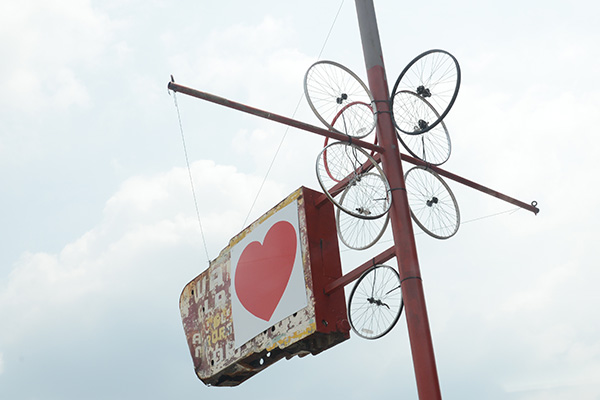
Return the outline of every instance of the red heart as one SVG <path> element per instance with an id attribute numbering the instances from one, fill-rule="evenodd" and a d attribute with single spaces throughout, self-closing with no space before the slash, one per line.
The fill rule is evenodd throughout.
<path id="1" fill-rule="evenodd" d="M 270 228 L 265 237 L 262 245 L 257 240 L 248 244 L 241 254 L 237 264 L 235 275 L 235 288 L 237 296 L 244 308 L 258 318 L 269 321 L 281 299 L 287 286 L 294 265 L 297 243 L 296 232 L 292 224 L 286 221 L 281 221 L 276 223 Z"/>

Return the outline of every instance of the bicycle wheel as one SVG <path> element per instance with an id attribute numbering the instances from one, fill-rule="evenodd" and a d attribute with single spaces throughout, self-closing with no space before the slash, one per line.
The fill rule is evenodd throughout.
<path id="1" fill-rule="evenodd" d="M 343 211 L 338 207 L 336 210 L 336 220 L 338 235 L 343 244 L 352 249 L 359 250 L 366 249 L 374 245 L 382 236 L 387 226 L 389 219 L 389 213 L 379 218 L 374 219 L 357 218 Z M 341 196 L 339 202 L 343 205 L 349 193 L 354 190 L 354 186 L 348 186 Z M 358 207 L 365 212 L 366 207 Z"/>
<path id="2" fill-rule="evenodd" d="M 405 175 L 405 182 L 411 215 L 416 224 L 426 233 L 435 238 L 442 239 L 446 239 L 456 234 L 460 224 L 460 215 L 458 205 L 453 193 L 448 186 L 441 178 L 438 174 L 424 167 L 417 166 L 410 169 Z"/>
<path id="3" fill-rule="evenodd" d="M 417 135 L 409 134 L 399 131 L 397 133 L 399 139 L 403 145 L 411 155 L 433 165 L 440 165 L 447 161 L 451 152 L 451 147 L 450 136 L 443 120 L 440 123 L 428 131 Z M 402 100 L 402 104 L 406 107 L 405 114 L 405 121 L 413 120 L 415 130 L 419 130 L 418 123 L 419 119 L 426 115 L 431 116 L 429 120 L 434 120 L 438 118 L 439 114 L 428 101 L 412 92 L 406 91 L 401 91 L 396 94 L 396 98 Z"/>
<path id="4" fill-rule="evenodd" d="M 351 71 L 340 64 L 330 61 L 318 61 L 307 70 L 304 80 L 304 87 L 305 95 L 310 107 L 320 121 L 327 127 L 337 132 L 358 138 L 366 137 L 372 130 L 367 128 L 375 125 L 375 104 L 372 96 L 366 85 Z M 341 125 L 334 127 L 332 123 L 340 113 L 344 111 L 348 105 L 355 103 L 369 104 L 371 111 L 369 117 L 371 121 L 345 127 Z"/>
<path id="5" fill-rule="evenodd" d="M 399 275 L 396 270 L 386 265 L 375 265 L 361 276 L 351 291 L 348 306 L 348 315 L 350 324 L 355 333 L 366 339 L 377 339 L 388 333 L 396 324 L 401 314 L 403 307 L 403 302 Z"/>
<path id="6" fill-rule="evenodd" d="M 388 182 L 379 164 L 362 148 L 343 142 L 335 142 L 323 148 L 316 161 L 316 172 L 319 183 L 324 192 L 333 203 L 343 211 L 358 218 L 367 219 L 376 219 L 387 213 L 391 205 L 391 195 Z M 339 196 L 346 188 L 343 204 Z"/>
<path id="7" fill-rule="evenodd" d="M 441 122 L 453 105 L 459 90 L 461 78 L 460 66 L 454 56 L 443 50 L 430 50 L 418 56 L 409 63 L 401 73 L 395 83 L 392 93 L 392 111 L 393 119 L 397 129 L 406 134 L 413 135 L 427 132 Z M 437 118 L 433 119 L 428 109 L 424 109 L 425 114 L 418 117 L 416 131 L 413 117 L 416 110 L 412 109 L 412 104 L 404 104 L 402 100 L 407 100 L 402 96 L 397 98 L 397 94 L 407 91 L 413 92 L 422 98 L 426 98 L 437 112 Z"/>

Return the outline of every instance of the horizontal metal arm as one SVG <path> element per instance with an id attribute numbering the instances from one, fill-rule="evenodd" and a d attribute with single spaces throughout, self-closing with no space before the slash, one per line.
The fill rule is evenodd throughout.
<path id="1" fill-rule="evenodd" d="M 375 265 L 383 263 L 389 260 L 395 256 L 395 250 L 394 246 L 393 246 L 378 255 L 371 260 L 363 264 L 346 274 L 337 279 L 325 286 L 324 292 L 327 296 L 336 290 L 342 288 L 357 279 L 365 272 Z"/>
<path id="2" fill-rule="evenodd" d="M 324 129 L 289 118 L 255 108 L 214 95 L 177 84 L 171 80 L 168 85 L 168 89 L 194 97 L 241 111 L 247 113 L 277 122 L 296 128 L 314 133 L 344 142 L 348 142 L 363 148 L 378 152 L 384 152 L 383 148 L 377 145 L 359 140 L 337 132 Z"/>
<path id="3" fill-rule="evenodd" d="M 540 211 L 535 200 L 530 204 L 521 201 L 477 183 L 457 175 L 413 157 L 401 153 L 400 155 L 402 160 L 412 164 L 425 167 L 435 172 L 440 175 L 497 198 L 532 212 L 537 215 Z M 350 177 L 350 175 L 329 190 L 329 193 L 334 196 L 341 192 L 346 186 Z M 317 207 L 329 199 L 324 194 L 315 201 Z M 364 172 L 373 168 L 369 160 L 362 167 Z M 379 164 L 381 161 L 381 156 L 378 154 L 374 154 L 373 157 Z"/>
<path id="4" fill-rule="evenodd" d="M 407 155 L 401 153 L 401 159 L 415 165 L 423 166 L 435 172 L 440 175 L 470 187 L 517 206 L 532 212 L 537 215 L 539 210 L 535 201 L 530 204 L 528 204 L 479 184 L 447 171 L 435 166 L 433 166 L 425 162 Z"/>

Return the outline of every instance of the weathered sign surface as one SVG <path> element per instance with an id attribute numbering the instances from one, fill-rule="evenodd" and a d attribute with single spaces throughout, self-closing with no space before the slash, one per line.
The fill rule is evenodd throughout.
<path id="1" fill-rule="evenodd" d="M 180 299 L 180 308 L 183 325 L 197 376 L 207 385 L 224 386 L 235 386 L 282 358 L 290 358 L 296 355 L 316 354 L 349 338 L 349 327 L 343 289 L 326 296 L 323 289 L 326 285 L 342 275 L 333 206 L 330 202 L 323 202 L 318 209 L 314 202 L 322 193 L 301 187 L 235 237 L 206 270 L 185 286 Z"/>

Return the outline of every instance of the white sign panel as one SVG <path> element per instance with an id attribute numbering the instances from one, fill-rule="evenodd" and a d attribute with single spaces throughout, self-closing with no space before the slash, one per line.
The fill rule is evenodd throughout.
<path id="1" fill-rule="evenodd" d="M 231 301 L 235 348 L 239 347 L 260 333 L 270 328 L 278 322 L 307 306 L 307 302 L 298 219 L 298 202 L 295 200 L 258 225 L 231 249 Z"/>

